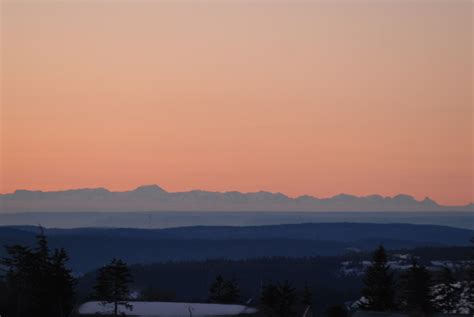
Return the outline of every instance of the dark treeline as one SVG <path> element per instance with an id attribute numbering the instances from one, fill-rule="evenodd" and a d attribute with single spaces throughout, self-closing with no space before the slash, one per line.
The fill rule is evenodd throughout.
<path id="1" fill-rule="evenodd" d="M 236 261 L 226 260 L 213 260 L 190 262 L 173 262 L 130 266 L 134 279 L 133 290 L 145 290 L 146 299 L 173 301 L 205 302 L 209 300 L 209 288 L 220 274 L 225 281 L 235 281 L 239 289 L 239 302 L 244 303 L 250 301 L 253 305 L 259 302 L 262 285 L 274 285 L 289 281 L 294 288 L 299 301 L 303 300 L 305 288 L 311 290 L 313 305 L 317 311 L 324 312 L 328 307 L 358 298 L 362 284 L 361 276 L 343 276 L 339 270 L 341 262 L 348 257 L 280 258 L 260 258 Z M 79 283 L 79 293 L 85 297 L 93 290 L 96 274 L 92 272 L 82 277 Z M 366 259 L 361 255 L 354 255 L 355 259 Z"/>
<path id="2" fill-rule="evenodd" d="M 400 311 L 418 315 L 428 315 L 435 312 L 458 313 L 457 306 L 462 303 L 473 303 L 474 283 L 473 277 L 474 265 L 472 261 L 455 273 L 462 278 L 458 281 L 450 268 L 444 267 L 440 272 L 432 273 L 414 258 L 410 267 L 396 275 L 390 266 L 386 252 L 382 245 L 373 253 L 371 265 L 366 269 L 363 281 L 364 286 L 361 291 L 362 298 L 358 302 L 358 308 L 370 311 L 389 312 Z M 470 313 L 474 312 L 474 307 L 469 307 Z"/>
<path id="3" fill-rule="evenodd" d="M 74 315 L 75 309 L 81 301 L 76 292 L 77 281 L 66 265 L 69 258 L 65 249 L 50 250 L 46 236 L 42 232 L 36 236 L 36 247 L 31 247 L 19 245 L 5 246 L 8 255 L 0 260 L 0 267 L 3 274 L 0 275 L 0 316 L 5 317 L 64 317 Z M 109 264 L 102 267 L 97 271 L 94 291 L 89 294 L 89 298 L 99 300 L 104 304 L 113 304 L 114 317 L 118 315 L 118 306 L 122 305 L 130 309 L 132 307 L 128 302 L 130 291 L 129 286 L 133 281 L 129 268 L 124 262 L 118 259 L 113 259 Z"/>
<path id="4" fill-rule="evenodd" d="M 150 264 L 171 261 L 204 261 L 208 259 L 222 258 L 236 260 L 260 257 L 284 256 L 289 257 L 320 256 L 333 256 L 346 254 L 348 249 L 370 252 L 382 243 L 389 250 L 430 246 L 467 246 L 474 231 L 447 227 L 412 225 L 404 224 L 321 223 L 309 224 L 244 227 L 196 227 L 176 228 L 161 230 L 114 228 L 45 229 L 51 248 L 65 247 L 71 258 L 69 264 L 75 273 L 85 273 L 96 269 L 116 256 L 128 263 Z M 36 227 L 0 227 L 0 240 L 2 244 L 13 245 L 17 244 L 35 246 Z M 5 256 L 4 249 L 0 247 L 0 257 Z"/>
<path id="5" fill-rule="evenodd" d="M 74 305 L 76 281 L 65 264 L 69 259 L 65 249 L 58 249 L 50 250 L 45 234 L 41 233 L 36 238 L 38 244 L 34 248 L 18 245 L 6 247 L 8 256 L 0 259 L 0 266 L 4 274 L 0 282 L 0 315 L 5 316 L 28 317 L 32 316 L 41 317 L 64 317 L 69 315 Z"/>
<path id="6" fill-rule="evenodd" d="M 385 248 L 379 247 L 372 255 L 371 263 L 362 276 L 341 274 L 341 262 L 347 260 L 360 261 L 368 259 L 366 254 L 356 254 L 334 257 L 292 258 L 260 258 L 236 261 L 222 260 L 211 260 L 200 262 L 174 262 L 149 265 L 128 265 L 120 259 L 113 259 L 107 265 L 82 277 L 76 282 L 67 266 L 68 256 L 65 249 L 50 249 L 44 233 L 37 235 L 36 246 L 15 245 L 6 247 L 7 255 L 0 260 L 2 272 L 0 279 L 0 313 L 2 317 L 69 317 L 77 305 L 88 300 L 98 300 L 105 304 L 111 304 L 116 315 L 119 305 L 127 307 L 134 304 L 130 299 L 130 293 L 136 293 L 135 300 L 182 301 L 249 304 L 258 307 L 265 316 L 279 317 L 300 314 L 305 307 L 311 307 L 314 313 L 338 317 L 347 316 L 347 303 L 357 301 L 360 309 L 379 311 L 406 311 L 426 314 L 437 311 L 454 311 L 461 295 L 460 281 L 466 282 L 470 288 L 468 301 L 473 302 L 474 272 L 473 262 L 454 272 L 447 267 L 437 273 L 429 272 L 425 266 L 426 259 L 415 257 L 409 270 L 395 271 L 391 268 Z M 427 248 L 410 253 L 426 255 L 440 250 Z M 458 250 L 454 250 L 452 256 L 459 257 Z M 438 301 L 432 301 L 434 296 L 439 297 Z"/>
<path id="7" fill-rule="evenodd" d="M 343 275 L 340 270 L 342 261 L 360 262 L 370 260 L 371 254 L 354 253 L 347 256 L 294 258 L 283 257 L 259 258 L 235 261 L 222 259 L 190 262 L 173 262 L 131 266 L 135 281 L 133 287 L 137 290 L 143 290 L 147 294 L 146 299 L 173 301 L 189 301 L 204 302 L 208 300 L 208 288 L 220 274 L 225 280 L 236 280 L 239 287 L 240 302 L 244 303 L 250 300 L 254 304 L 260 299 L 262 285 L 282 283 L 288 280 L 295 289 L 297 297 L 302 301 L 304 289 L 309 288 L 313 294 L 312 298 L 314 310 L 319 313 L 325 312 L 332 306 L 356 300 L 361 297 L 361 290 L 364 286 L 363 276 Z M 462 260 L 469 259 L 469 248 L 420 248 L 422 249 L 396 251 L 396 253 L 410 253 L 417 261 L 418 266 L 428 265 L 432 259 L 440 259 Z M 90 273 L 82 278 L 79 285 L 80 292 L 88 295 L 94 283 L 94 274 Z M 398 272 L 389 267 L 398 290 L 404 282 L 405 277 Z M 465 270 L 456 270 L 451 273 L 456 280 L 466 280 Z M 431 273 L 430 283 L 435 284 L 441 283 L 440 273 Z M 397 305 L 393 307 L 401 310 L 401 305 Z M 397 294 L 397 300 L 401 295 Z"/>

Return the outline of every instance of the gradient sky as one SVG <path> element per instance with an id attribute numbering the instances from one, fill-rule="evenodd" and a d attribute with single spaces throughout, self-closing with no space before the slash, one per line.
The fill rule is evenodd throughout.
<path id="1" fill-rule="evenodd" d="M 304 194 L 326 197 L 343 192 L 357 195 L 409 193 L 420 199 L 428 196 L 444 204 L 464 204 L 473 201 L 473 2 L 467 1 L 259 1 L 48 1 L 2 1 L 1 130 L 1 192 L 6 193 L 19 188 L 49 190 L 88 187 L 106 187 L 113 190 L 127 190 L 143 184 L 157 183 L 172 192 L 199 188 L 205 190 L 278 191 L 293 196 Z"/>

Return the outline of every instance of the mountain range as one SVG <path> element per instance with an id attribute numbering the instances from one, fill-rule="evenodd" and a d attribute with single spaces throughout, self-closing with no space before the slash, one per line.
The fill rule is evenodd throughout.
<path id="1" fill-rule="evenodd" d="M 328 198 L 318 198 L 306 195 L 292 198 L 280 193 L 274 193 L 262 191 L 258 192 L 244 193 L 236 191 L 218 192 L 195 190 L 184 192 L 169 192 L 157 185 L 148 185 L 139 187 L 132 191 L 115 192 L 102 188 L 95 188 L 77 189 L 61 191 L 43 191 L 17 190 L 13 193 L 7 194 L 0 194 L 0 212 L 33 212 L 46 211 L 50 212 L 123 211 L 474 211 L 474 203 L 462 206 L 444 206 L 439 204 L 427 197 L 423 200 L 416 200 L 413 196 L 401 194 L 391 197 L 385 197 L 380 195 L 358 196 L 341 194 Z"/>

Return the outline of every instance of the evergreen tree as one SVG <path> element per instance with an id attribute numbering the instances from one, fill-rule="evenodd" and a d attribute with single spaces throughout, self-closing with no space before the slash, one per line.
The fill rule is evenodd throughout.
<path id="1" fill-rule="evenodd" d="M 6 274 L 4 278 L 5 282 L 5 291 L 8 305 L 4 309 L 3 314 L 10 316 L 16 316 L 20 317 L 27 316 L 34 311 L 35 301 L 33 297 L 34 290 L 32 288 L 39 285 L 34 285 L 32 277 L 34 270 L 35 264 L 33 251 L 28 247 L 17 245 L 5 246 L 7 255 L 8 256 L 1 259 L 0 263 L 4 268 Z"/>
<path id="2" fill-rule="evenodd" d="M 8 303 L 4 309 L 3 315 L 7 316 L 28 317 L 32 316 L 39 317 L 63 317 L 69 315 L 72 309 L 74 296 L 75 279 L 71 276 L 71 271 L 67 269 L 65 265 L 68 259 L 65 249 L 55 250 L 53 255 L 51 255 L 47 239 L 42 229 L 40 233 L 36 236 L 37 246 L 33 249 L 20 245 L 6 246 L 7 256 L 0 260 L 0 264 L 5 270 L 6 274 L 4 278 L 4 293 Z"/>
<path id="3" fill-rule="evenodd" d="M 470 260 L 467 266 L 467 279 L 472 282 L 474 282 L 474 237 L 470 239 L 471 244 L 472 243 L 470 255 Z"/>
<path id="4" fill-rule="evenodd" d="M 113 312 L 114 316 L 118 316 L 118 308 L 120 304 L 131 311 L 134 307 L 128 302 L 129 292 L 130 294 L 129 285 L 133 282 L 131 273 L 126 263 L 119 259 L 114 258 L 109 264 L 99 269 L 97 277 L 96 284 L 94 288 L 98 299 L 101 300 L 103 305 L 113 304 Z"/>
<path id="5" fill-rule="evenodd" d="M 61 317 L 68 316 L 69 312 L 73 309 L 74 303 L 74 286 L 76 285 L 76 281 L 72 275 L 72 271 L 65 266 L 66 262 L 70 259 L 64 248 L 56 249 L 51 259 L 51 275 L 50 277 L 53 288 L 52 296 L 55 300 L 54 310 L 56 315 Z"/>
<path id="6" fill-rule="evenodd" d="M 276 316 L 276 308 L 278 300 L 277 295 L 277 287 L 271 282 L 269 282 L 262 285 L 260 303 L 261 308 L 265 316 L 269 317 L 273 317 Z"/>
<path id="7" fill-rule="evenodd" d="M 12 315 L 14 314 L 8 314 L 8 312 L 7 311 L 10 305 L 9 302 L 9 294 L 6 282 L 5 281 L 4 277 L 0 277 L 0 316 L 5 316 Z"/>
<path id="8" fill-rule="evenodd" d="M 276 313 L 277 311 L 277 316 L 282 317 L 290 317 L 295 315 L 294 308 L 295 303 L 296 304 L 297 300 L 296 293 L 296 289 L 287 281 L 282 283 L 278 283 L 277 288 L 277 301 L 278 303 Z"/>
<path id="9" fill-rule="evenodd" d="M 262 287 L 261 297 L 260 302 L 265 316 L 270 317 L 290 317 L 295 315 L 293 308 L 297 301 L 296 293 L 296 289 L 292 287 L 288 280 L 283 283 L 279 283 L 276 285 L 272 284 L 271 282 L 266 284 Z"/>
<path id="10" fill-rule="evenodd" d="M 430 313 L 433 309 L 431 301 L 431 278 L 429 273 L 426 268 L 415 261 L 407 272 L 401 277 L 402 281 L 401 286 L 402 289 L 401 294 L 401 302 L 403 309 L 409 312 Z"/>
<path id="11" fill-rule="evenodd" d="M 367 268 L 363 279 L 364 287 L 361 292 L 364 299 L 360 304 L 360 308 L 364 310 L 379 311 L 388 311 L 396 309 L 395 298 L 395 286 L 393 274 L 387 262 L 387 256 L 384 247 L 380 246 L 374 253 L 371 265 Z"/>
<path id="12" fill-rule="evenodd" d="M 461 290 L 460 287 L 457 287 L 457 282 L 453 275 L 452 271 L 448 267 L 444 267 L 440 273 L 438 280 L 438 284 L 434 287 L 432 291 L 432 296 L 437 300 L 433 300 L 433 305 L 435 310 L 445 313 L 455 313 L 458 302 L 459 304 Z"/>
<path id="13" fill-rule="evenodd" d="M 302 300 L 302 304 L 306 306 L 312 306 L 313 302 L 313 297 L 311 289 L 309 288 L 307 284 L 306 284 L 303 291 Z"/>
<path id="14" fill-rule="evenodd" d="M 209 289 L 209 301 L 216 303 L 235 303 L 239 302 L 240 296 L 240 290 L 236 279 L 226 280 L 221 276 L 223 275 L 218 275 L 214 281 L 211 285 Z"/>
<path id="15" fill-rule="evenodd" d="M 470 251 L 471 257 L 469 263 L 468 263 L 466 268 L 467 292 L 467 301 L 470 303 L 474 303 L 474 237 L 470 240 L 472 244 L 473 244 L 471 248 L 471 253 Z M 471 304 L 469 311 L 470 315 L 474 313 L 474 304 Z"/>

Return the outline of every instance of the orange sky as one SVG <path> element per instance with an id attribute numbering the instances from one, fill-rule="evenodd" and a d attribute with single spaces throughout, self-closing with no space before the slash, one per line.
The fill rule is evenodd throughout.
<path id="1" fill-rule="evenodd" d="M 471 1 L 268 1 L 93 1 L 2 1 L 1 130 L 1 192 L 6 193 L 19 188 L 49 190 L 100 186 L 115 190 L 124 190 L 156 182 L 171 192 L 193 189 L 253 191 L 262 190 L 283 192 L 291 196 L 306 194 L 324 197 L 344 192 L 359 195 L 409 193 L 420 199 L 428 196 L 444 204 L 465 204 L 473 200 L 473 5 Z"/>

